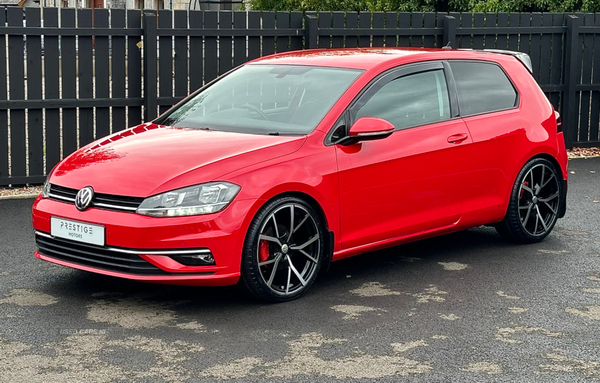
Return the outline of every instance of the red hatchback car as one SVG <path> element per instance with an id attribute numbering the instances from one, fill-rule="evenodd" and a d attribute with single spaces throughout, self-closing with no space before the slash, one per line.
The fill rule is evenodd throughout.
<path id="1" fill-rule="evenodd" d="M 247 63 L 199 90 L 154 121 L 103 138 L 70 155 L 54 168 L 32 208 L 38 258 L 85 271 L 148 282 L 195 285 L 227 285 L 239 283 L 260 300 L 289 301 L 302 295 L 331 261 L 394 245 L 491 223 L 503 237 L 519 242 L 537 242 L 547 236 L 566 209 L 567 159 L 560 119 L 529 72 L 529 56 L 512 52 L 372 48 L 368 49 L 317 50 L 277 54 Z"/>

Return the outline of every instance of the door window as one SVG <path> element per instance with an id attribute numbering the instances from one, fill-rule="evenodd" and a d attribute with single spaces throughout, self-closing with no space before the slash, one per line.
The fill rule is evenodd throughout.
<path id="1" fill-rule="evenodd" d="M 392 123 L 397 130 L 441 121 L 450 119 L 450 111 L 447 85 L 443 70 L 431 70 L 431 71 L 416 73 L 397 78 L 385 84 L 364 103 L 356 112 L 355 119 L 362 117 L 376 117 L 384 119 Z"/>

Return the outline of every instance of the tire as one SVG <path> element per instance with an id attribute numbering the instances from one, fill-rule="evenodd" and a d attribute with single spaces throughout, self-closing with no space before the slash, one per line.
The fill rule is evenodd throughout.
<path id="1" fill-rule="evenodd" d="M 560 175 L 553 164 L 544 158 L 534 158 L 524 165 L 519 173 L 511 192 L 509 204 L 505 218 L 499 223 L 495 225 L 496 229 L 501 236 L 510 241 L 521 243 L 533 243 L 542 241 L 552 230 L 558 218 L 562 202 Z"/>
<path id="2" fill-rule="evenodd" d="M 261 208 L 251 223 L 246 237 L 242 255 L 241 274 L 241 285 L 253 296 L 261 300 L 275 302 L 289 301 L 298 298 L 308 290 L 315 280 L 324 261 L 326 252 L 326 238 L 324 226 L 320 217 L 310 205 L 301 199 L 293 197 L 280 197 L 268 203 Z"/>

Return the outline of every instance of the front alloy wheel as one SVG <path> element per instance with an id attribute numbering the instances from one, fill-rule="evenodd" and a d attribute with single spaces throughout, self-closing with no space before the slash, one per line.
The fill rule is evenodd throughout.
<path id="1" fill-rule="evenodd" d="M 316 278 L 324 259 L 325 253 L 325 236 L 323 226 L 320 218 L 313 208 L 304 201 L 294 197 L 282 197 L 270 202 L 260 210 L 250 226 L 246 239 L 242 261 L 242 280 L 248 291 L 257 298 L 270 301 L 288 301 L 299 297 L 310 287 Z"/>
<path id="2" fill-rule="evenodd" d="M 504 237 L 511 240 L 524 243 L 538 242 L 545 238 L 552 230 L 557 220 L 561 201 L 561 190 L 558 173 L 553 164 L 544 159 L 537 158 L 528 162 L 521 171 L 513 188 L 507 213 L 503 221 L 496 226 L 499 233 Z"/>

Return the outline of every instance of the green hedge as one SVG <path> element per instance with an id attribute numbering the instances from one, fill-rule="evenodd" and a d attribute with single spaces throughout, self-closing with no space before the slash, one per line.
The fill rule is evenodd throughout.
<path id="1" fill-rule="evenodd" d="M 400 12 L 404 11 L 417 12 L 548 12 L 600 12 L 600 0 L 249 0 L 248 4 L 250 9 L 257 10 L 284 11 L 371 11 Z"/>

